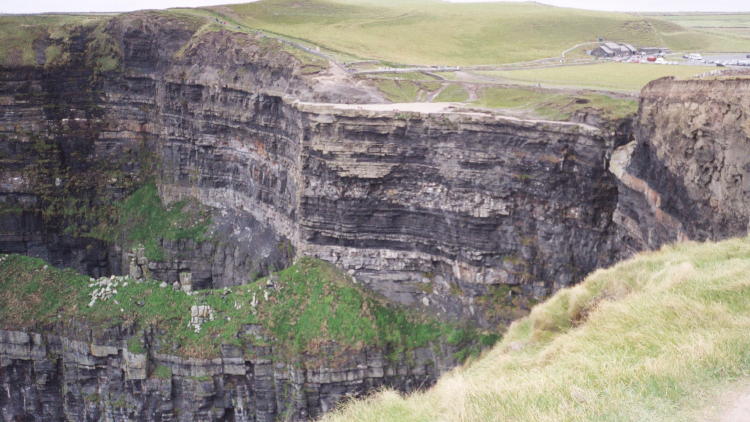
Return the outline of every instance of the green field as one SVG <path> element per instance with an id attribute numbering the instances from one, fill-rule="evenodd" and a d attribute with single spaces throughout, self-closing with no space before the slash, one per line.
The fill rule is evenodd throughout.
<path id="1" fill-rule="evenodd" d="M 436 386 L 427 391 L 404 397 L 393 391 L 384 391 L 365 400 L 350 402 L 342 409 L 324 418 L 326 422 L 507 421 L 541 422 L 556 421 L 594 422 L 645 421 L 719 421 L 707 413 L 721 395 L 750 377 L 750 238 L 703 244 L 687 243 L 664 247 L 661 251 L 643 253 L 609 269 L 596 271 L 578 286 L 562 290 L 546 302 L 534 308 L 529 316 L 514 323 L 502 341 L 480 359 L 441 378 Z"/>
<path id="2" fill-rule="evenodd" d="M 481 91 L 478 99 L 470 104 L 488 108 L 504 109 L 511 111 L 516 111 L 528 116 L 553 120 L 569 120 L 574 113 L 585 108 L 597 110 L 605 117 L 615 119 L 622 118 L 637 112 L 637 102 L 632 99 L 621 99 L 602 94 L 584 93 L 563 93 L 552 91 L 526 88 L 488 87 Z"/>
<path id="3" fill-rule="evenodd" d="M 212 10 L 244 25 L 289 36 L 361 58 L 372 58 L 394 63 L 464 65 L 510 63 L 549 57 L 559 57 L 562 51 L 579 43 L 595 40 L 599 37 L 646 46 L 666 44 L 674 50 L 729 51 L 750 47 L 750 41 L 733 35 L 711 34 L 686 28 L 664 20 L 627 14 L 590 11 L 553 7 L 535 3 L 450 3 L 434 0 L 265 0 L 252 3 L 213 7 Z"/>
<path id="4" fill-rule="evenodd" d="M 750 14 L 745 13 L 731 14 L 701 14 L 687 13 L 685 14 L 668 15 L 654 16 L 657 18 L 665 20 L 684 27 L 689 28 L 713 35 L 724 36 L 735 39 L 750 39 Z M 734 45 L 736 52 L 750 51 L 745 45 Z"/>
<path id="5" fill-rule="evenodd" d="M 750 14 L 739 14 L 682 14 L 657 16 L 658 18 L 663 19 L 688 28 L 750 28 Z"/>
<path id="6" fill-rule="evenodd" d="M 476 72 L 483 75 L 495 77 L 508 81 L 531 83 L 540 83 L 544 85 L 558 85 L 611 90 L 637 92 L 650 81 L 667 76 L 674 76 L 680 78 L 686 78 L 717 69 L 712 66 L 663 65 L 649 64 L 620 63 L 603 63 L 597 64 L 524 70 Z"/>

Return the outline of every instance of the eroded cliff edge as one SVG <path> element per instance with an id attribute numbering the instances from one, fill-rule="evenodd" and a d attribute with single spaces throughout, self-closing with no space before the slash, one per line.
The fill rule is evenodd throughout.
<path id="1" fill-rule="evenodd" d="M 439 375 L 476 350 L 483 338 L 470 328 L 454 326 L 392 306 L 353 284 L 351 280 L 329 264 L 310 258 L 301 259 L 295 265 L 258 282 L 232 288 L 186 292 L 162 282 L 114 276 L 95 279 L 46 265 L 42 260 L 19 255 L 0 255 L 0 270 L 5 278 L 0 285 L 0 415 L 4 420 L 95 421 L 105 420 L 180 421 L 230 420 L 239 421 L 309 420 L 331 409 L 344 398 L 362 395 L 382 386 L 408 391 L 431 385 Z"/>
<path id="2" fill-rule="evenodd" d="M 652 82 L 643 89 L 641 96 L 640 110 L 635 122 L 634 142 L 616 151 L 612 163 L 613 172 L 621 179 L 620 197 L 614 219 L 621 229 L 624 252 L 629 252 L 657 248 L 663 244 L 681 240 L 715 240 L 748 235 L 748 202 L 750 161 L 748 153 L 750 134 L 750 80 L 746 74 L 731 73 L 726 76 L 687 80 L 662 79 Z"/>

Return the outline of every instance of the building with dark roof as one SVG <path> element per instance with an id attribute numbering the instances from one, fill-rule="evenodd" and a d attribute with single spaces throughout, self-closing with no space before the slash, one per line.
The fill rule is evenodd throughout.
<path id="1" fill-rule="evenodd" d="M 617 57 L 628 56 L 633 55 L 638 53 L 637 49 L 631 45 L 626 43 L 604 42 L 595 49 L 590 52 L 591 55 L 598 57 Z"/>

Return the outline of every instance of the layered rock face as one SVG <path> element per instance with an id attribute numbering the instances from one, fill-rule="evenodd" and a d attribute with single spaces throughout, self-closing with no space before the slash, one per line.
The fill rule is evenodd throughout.
<path id="1" fill-rule="evenodd" d="M 431 385 L 440 373 L 455 364 L 446 351 L 435 352 L 432 348 L 418 349 L 402 357 L 403 364 L 390 360 L 375 350 L 365 350 L 334 362 L 288 362 L 275 356 L 272 347 L 258 347 L 250 351 L 231 346 L 223 346 L 221 356 L 213 359 L 182 358 L 168 355 L 131 353 L 125 345 L 125 338 L 133 334 L 116 328 L 102 332 L 67 323 L 54 335 L 0 330 L 0 416 L 5 420 L 68 421 L 209 421 L 249 421 L 306 420 L 320 416 L 346 397 L 360 395 L 382 386 L 408 391 Z"/>
<path id="2" fill-rule="evenodd" d="M 593 269 L 610 261 L 615 246 L 608 237 L 616 198 L 615 180 L 607 170 L 607 155 L 613 146 L 598 129 L 583 124 L 525 121 L 488 114 L 439 111 L 427 114 L 398 111 L 363 111 L 363 107 L 327 107 L 305 105 L 306 128 L 302 172 L 304 183 L 300 198 L 300 249 L 353 271 L 356 277 L 391 299 L 405 304 L 424 304 L 432 310 L 490 324 L 513 316 L 514 298 L 541 298 L 578 280 Z"/>
<path id="3" fill-rule="evenodd" d="M 655 248 L 665 243 L 684 239 L 701 240 L 714 240 L 747 235 L 749 213 L 747 200 L 750 189 L 750 120 L 747 115 L 750 111 L 750 80 L 741 75 L 719 79 L 703 79 L 680 81 L 665 79 L 652 82 L 643 90 L 640 111 L 636 121 L 635 142 L 615 152 L 613 168 L 623 182 L 615 220 L 622 229 L 625 245 L 631 251 Z"/>
<path id="4" fill-rule="evenodd" d="M 149 174 L 155 175 L 163 200 L 195 198 L 213 210 L 212 242 L 160 242 L 167 255 L 161 262 L 146 262 L 121 242 L 92 247 L 86 238 L 68 236 L 63 248 L 51 239 L 66 231 L 26 210 L 27 223 L 11 212 L 6 219 L 6 251 L 41 255 L 56 264 L 72 265 L 90 273 L 127 272 L 135 266 L 170 283 L 187 273 L 196 288 L 243 284 L 251 277 L 287 265 L 292 255 L 313 255 L 334 262 L 394 301 L 489 325 L 514 318 L 528 303 L 576 281 L 595 268 L 612 261 L 611 216 L 616 204 L 616 181 L 606 169 L 613 141 L 598 129 L 584 124 L 528 121 L 482 114 L 437 109 L 425 112 L 357 106 L 329 106 L 326 102 L 380 102 L 378 93 L 332 68 L 314 68 L 266 38 L 223 32 L 209 32 L 194 37 L 190 23 L 156 14 L 131 14 L 110 21 L 106 29 L 122 52 L 120 71 L 98 72 L 86 64 L 84 55 L 53 71 L 5 69 L 3 126 L 13 167 L 8 165 L 4 179 L 16 183 L 3 191 L 9 205 L 18 198 L 45 203 L 45 189 L 58 197 L 83 196 L 82 204 L 122 197 Z M 31 176 L 41 161 L 65 163 L 41 181 Z M 37 136 L 58 155 L 43 150 L 27 154 Z M 52 256 L 55 250 L 73 250 L 77 258 L 65 262 Z M 76 153 L 66 151 L 72 138 L 84 146 Z M 79 250 L 96 252 L 95 262 Z M 40 253 L 29 238 L 48 249 Z M 73 241 L 86 243 L 77 248 L 67 245 Z"/>
<path id="5" fill-rule="evenodd" d="M 263 224 L 243 210 L 271 201 L 276 189 L 290 202 L 295 180 L 286 174 L 295 166 L 297 144 L 288 142 L 295 133 L 294 120 L 283 117 L 279 98 L 260 96 L 261 91 L 287 93 L 304 99 L 329 100 L 331 96 L 357 100 L 371 99 L 369 92 L 343 83 L 332 87 L 326 81 L 335 78 L 283 51 L 280 43 L 247 35 L 215 32 L 191 39 L 196 29 L 191 22 L 151 13 L 138 13 L 111 20 L 105 30 L 121 53 L 118 71 L 101 72 L 90 58 L 95 39 L 91 29 L 78 29 L 68 47 L 70 60 L 62 65 L 2 69 L 0 134 L 3 138 L 2 147 L 2 250 L 43 257 L 54 265 L 70 266 L 93 275 L 127 272 L 139 258 L 124 242 L 102 242 L 85 235 L 103 217 L 80 211 L 122 198 L 149 178 L 155 178 L 164 189 L 163 198 L 169 201 L 186 196 L 168 186 L 209 185 L 213 187 L 241 185 L 232 191 L 251 193 L 243 207 L 221 205 L 221 211 L 212 216 L 211 242 L 161 241 L 166 257 L 159 262 L 138 262 L 151 276 L 173 282 L 183 273 L 190 273 L 195 288 L 241 284 L 251 278 L 288 265 L 293 254 L 287 239 L 268 220 L 283 224 L 283 218 L 268 217 Z M 294 207 L 279 204 L 287 214 Z M 306 71 L 324 81 L 311 80 Z"/>

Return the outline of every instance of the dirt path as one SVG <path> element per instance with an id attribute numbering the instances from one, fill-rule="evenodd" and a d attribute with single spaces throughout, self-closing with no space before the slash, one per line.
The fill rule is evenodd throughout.
<path id="1" fill-rule="evenodd" d="M 601 44 L 598 42 L 584 42 L 586 43 L 581 43 L 574 46 L 566 50 L 561 53 L 561 57 L 563 61 L 566 59 L 566 54 L 570 53 L 571 52 L 580 47 L 587 45 L 596 45 Z"/>
<path id="2" fill-rule="evenodd" d="M 750 383 L 746 382 L 723 394 L 722 393 L 717 401 L 706 410 L 702 419 L 703 422 L 750 422 Z"/>
<path id="3" fill-rule="evenodd" d="M 750 421 L 750 387 L 746 387 L 745 390 L 738 393 L 729 407 L 718 415 L 717 422 L 746 422 Z"/>

